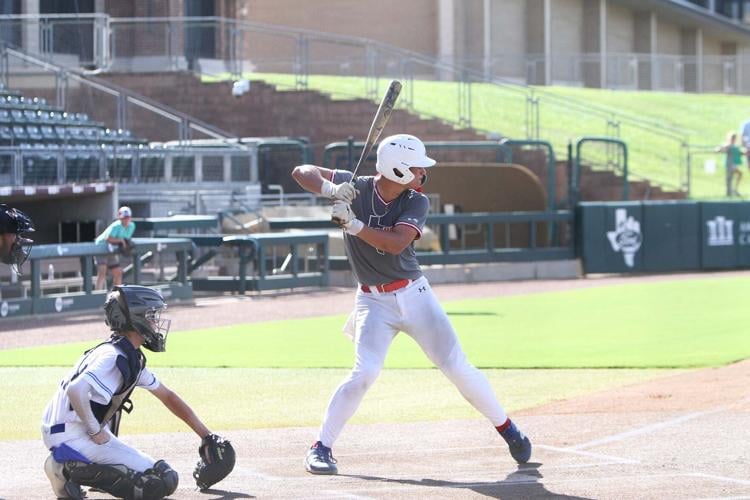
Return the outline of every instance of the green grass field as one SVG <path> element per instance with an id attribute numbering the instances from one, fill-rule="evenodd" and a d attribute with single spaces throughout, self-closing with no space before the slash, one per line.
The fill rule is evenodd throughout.
<path id="1" fill-rule="evenodd" d="M 446 302 L 445 307 L 472 362 L 483 368 L 679 368 L 721 365 L 750 356 L 750 338 L 744 329 L 746 312 L 728 297 L 743 297 L 750 286 L 750 278 L 729 277 L 642 283 L 476 300 Z M 150 356 L 150 366 L 260 368 L 349 368 L 354 346 L 340 331 L 346 317 L 335 316 L 231 326 L 169 334 L 168 352 Z M 0 351 L 0 366 L 71 366 L 88 343 Z M 393 344 L 386 366 L 393 368 L 426 368 L 432 365 L 408 336 L 400 335 Z"/>
<path id="2" fill-rule="evenodd" d="M 558 159 L 565 159 L 567 141 L 586 135 L 608 135 L 607 118 L 591 113 L 583 113 L 554 97 L 566 99 L 570 98 L 626 115 L 658 122 L 656 130 L 677 129 L 691 146 L 717 146 L 723 142 L 728 131 L 738 130 L 741 123 L 750 117 L 750 96 L 656 92 L 618 91 L 564 87 L 539 87 L 540 111 L 539 122 L 541 139 L 551 141 Z M 686 165 L 680 166 L 681 142 L 622 122 L 620 126 L 621 137 L 628 145 L 630 157 L 629 168 L 634 175 L 652 180 L 659 184 L 677 186 L 686 178 Z M 525 138 L 526 94 L 516 89 L 486 84 L 473 84 L 472 89 L 472 126 L 476 129 L 500 133 L 511 138 Z M 457 83 L 414 79 L 412 89 L 404 88 L 399 104 L 402 108 L 406 103 L 405 95 L 413 96 L 412 109 L 419 114 L 456 123 L 459 117 L 459 96 Z M 724 198 L 723 169 L 724 162 L 721 154 L 702 154 L 695 155 L 691 174 L 692 198 Z M 335 99 L 348 99 L 367 96 L 367 84 L 364 78 L 309 75 L 308 88 L 330 94 Z M 277 86 L 281 90 L 294 88 L 294 74 L 246 74 L 246 78 L 261 80 Z M 584 161 L 597 163 L 604 159 L 602 147 L 590 145 L 583 150 Z M 710 158 L 715 161 L 718 168 L 715 174 L 705 173 L 703 163 Z M 388 81 L 382 78 L 379 82 L 379 96 L 384 91 Z"/>
<path id="3" fill-rule="evenodd" d="M 637 382 L 695 367 L 723 365 L 750 356 L 750 339 L 745 330 L 746 314 L 739 300 L 750 288 L 750 277 L 721 277 L 629 284 L 487 299 L 453 301 L 444 303 L 471 362 L 483 368 L 509 412 L 594 391 Z M 171 387 L 179 391 L 215 429 L 317 425 L 332 391 L 346 374 L 352 362 L 353 344 L 339 332 L 345 317 L 337 316 L 241 325 L 193 331 L 177 331 L 170 334 L 167 353 L 149 353 L 149 366 Z M 412 421 L 459 418 L 479 418 L 437 370 L 423 369 L 432 366 L 410 338 L 402 334 L 395 340 L 383 373 L 353 421 L 362 423 Z M 91 342 L 0 351 L 0 422 L 0 439 L 36 438 L 41 411 L 62 377 Z M 165 411 L 145 392 L 135 399 L 139 410 L 126 419 L 125 432 L 154 432 L 186 430 L 176 419 L 153 417 Z"/>

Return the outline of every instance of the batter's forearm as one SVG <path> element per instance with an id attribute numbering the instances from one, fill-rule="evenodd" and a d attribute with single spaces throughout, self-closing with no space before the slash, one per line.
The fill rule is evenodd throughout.
<path id="1" fill-rule="evenodd" d="M 321 194 L 322 186 L 326 180 L 318 167 L 313 165 L 302 165 L 295 167 L 291 175 L 297 183 L 304 189 L 309 192 L 317 194 Z"/>

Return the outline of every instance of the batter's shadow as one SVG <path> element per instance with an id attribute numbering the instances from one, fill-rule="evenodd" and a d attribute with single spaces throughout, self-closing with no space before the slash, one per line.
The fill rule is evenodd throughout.
<path id="1" fill-rule="evenodd" d="M 531 463 L 519 465 L 517 470 L 509 474 L 504 480 L 493 482 L 458 482 L 425 478 L 420 480 L 387 478 L 383 477 L 363 475 L 354 475 L 338 474 L 342 476 L 371 481 L 429 487 L 437 487 L 463 489 L 467 489 L 484 496 L 492 498 L 513 499 L 523 500 L 548 498 L 578 500 L 594 500 L 590 498 L 563 494 L 549 491 L 540 480 L 544 477 L 539 469 L 542 463 Z"/>

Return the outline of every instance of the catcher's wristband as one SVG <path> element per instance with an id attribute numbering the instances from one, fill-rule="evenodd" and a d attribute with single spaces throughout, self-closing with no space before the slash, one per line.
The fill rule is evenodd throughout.
<path id="1" fill-rule="evenodd" d="M 102 431 L 103 428 L 100 424 L 99 428 L 94 431 L 87 429 L 87 434 L 91 437 L 92 437 L 98 434 Z"/>

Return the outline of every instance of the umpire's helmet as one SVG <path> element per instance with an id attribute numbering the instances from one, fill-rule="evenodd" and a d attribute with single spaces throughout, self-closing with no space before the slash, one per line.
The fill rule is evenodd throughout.
<path id="1" fill-rule="evenodd" d="M 139 285 L 120 285 L 114 287 L 112 292 L 108 295 L 104 306 L 105 312 L 105 323 L 115 332 L 120 332 L 124 330 L 136 330 L 144 339 L 144 347 L 155 352 L 164 352 L 171 320 L 161 318 L 161 313 L 166 309 L 167 305 L 159 291 Z"/>
<path id="2" fill-rule="evenodd" d="M 20 274 L 21 267 L 28 257 L 33 245 L 33 240 L 26 237 L 26 233 L 34 232 L 33 222 L 28 216 L 18 209 L 11 208 L 4 204 L 0 204 L 0 234 L 16 234 L 15 240 L 8 253 L 1 256 L 2 262 L 12 266 L 16 273 Z"/>

